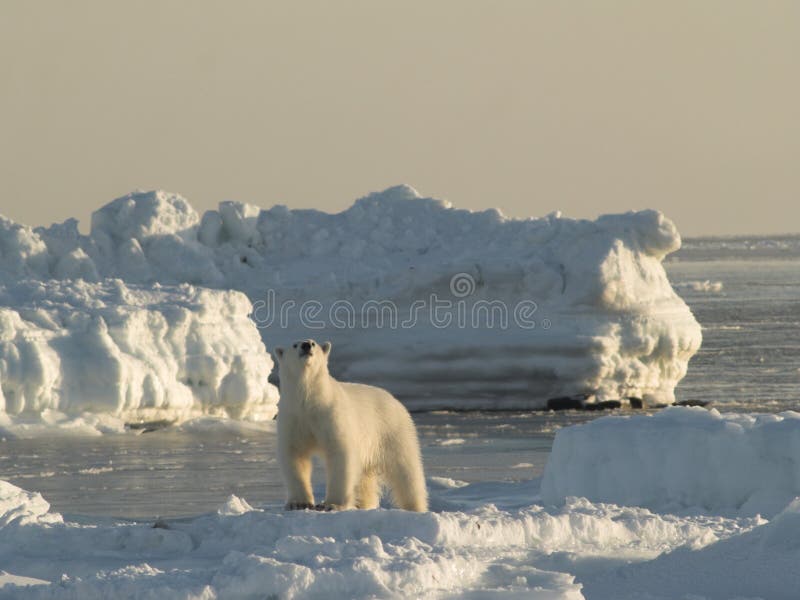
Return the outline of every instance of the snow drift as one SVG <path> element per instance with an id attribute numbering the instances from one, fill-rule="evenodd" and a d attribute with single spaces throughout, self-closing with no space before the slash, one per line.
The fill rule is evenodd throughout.
<path id="1" fill-rule="evenodd" d="M 357 200 L 351 208 L 336 214 L 276 206 L 267 210 L 231 201 L 199 216 L 182 197 L 164 192 L 141 192 L 119 198 L 94 213 L 89 235 L 80 234 L 75 220 L 36 230 L 0 219 L 0 281 L 68 279 L 98 282 L 117 277 L 127 285 L 180 284 L 242 290 L 254 304 L 253 316 L 268 347 L 307 337 L 332 339 L 336 347 L 331 366 L 335 375 L 385 386 L 414 407 L 498 408 L 543 406 L 548 397 L 588 393 L 600 400 L 636 396 L 652 402 L 669 402 L 701 340 L 700 328 L 685 303 L 673 292 L 660 261 L 680 246 L 680 237 L 672 223 L 656 210 L 604 216 L 594 221 L 566 219 L 555 213 L 544 218 L 520 220 L 505 218 L 495 209 L 479 212 L 455 209 L 447 202 L 420 197 L 412 188 L 401 186 Z"/>
<path id="2" fill-rule="evenodd" d="M 61 416 L 101 415 L 115 417 L 122 421 L 177 420 L 204 414 L 256 420 L 270 419 L 276 413 L 277 391 L 266 379 L 273 365 L 249 316 L 251 305 L 240 292 L 203 289 L 184 284 L 177 286 L 134 286 L 110 279 L 95 284 L 84 281 L 28 280 L 0 285 L 0 428 L 39 417 L 54 422 Z"/>
<path id="3" fill-rule="evenodd" d="M 214 514 L 153 524 L 108 520 L 73 519 L 49 511 L 46 500 L 8 484 L 0 485 L 0 564 L 7 574 L 0 573 L 0 598 L 95 598 L 116 597 L 167 598 L 312 598 L 509 597 L 576 600 L 584 598 L 576 574 L 584 562 L 619 566 L 652 559 L 663 553 L 686 547 L 699 550 L 762 525 L 763 520 L 661 516 L 640 508 L 625 508 L 574 499 L 561 508 L 530 505 L 531 487 L 528 483 L 505 485 L 504 493 L 519 503 L 516 507 L 487 504 L 494 496 L 467 501 L 477 495 L 472 486 L 441 492 L 451 504 L 463 505 L 453 512 L 416 513 L 394 510 L 349 511 L 326 513 L 252 508 L 246 501 L 233 496 Z M 797 578 L 787 573 L 778 576 L 774 588 Z M 763 552 L 764 561 L 772 558 L 776 543 Z M 659 589 L 680 598 L 677 586 Z M 41 585 L 21 587 L 37 579 Z M 639 589 L 655 591 L 646 585 Z"/>
<path id="4" fill-rule="evenodd" d="M 651 561 L 627 565 L 621 568 L 598 573 L 587 581 L 583 592 L 586 598 L 613 598 L 617 600 L 638 600 L 644 597 L 653 600 L 672 600 L 676 598 L 702 598 L 708 600 L 729 600 L 735 598 L 767 598 L 771 600 L 794 600 L 800 587 L 800 571 L 796 568 L 800 557 L 800 499 L 788 506 L 770 522 L 743 533 L 701 548 L 682 547 Z"/>
<path id="5" fill-rule="evenodd" d="M 542 497 L 547 503 L 563 502 L 567 497 L 580 496 L 594 501 L 641 506 L 662 510 L 700 509 L 714 512 L 733 511 L 749 515 L 760 513 L 771 517 L 800 495 L 800 413 L 788 412 L 778 415 L 722 414 L 700 408 L 671 407 L 652 416 L 606 417 L 582 425 L 565 428 L 557 433 L 542 482 Z"/>

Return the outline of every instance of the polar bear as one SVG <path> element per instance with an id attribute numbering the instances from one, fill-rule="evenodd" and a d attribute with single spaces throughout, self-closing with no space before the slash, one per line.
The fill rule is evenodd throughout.
<path id="1" fill-rule="evenodd" d="M 409 413 L 401 403 L 385 390 L 362 384 L 338 382 L 329 374 L 328 361 L 332 347 L 330 341 L 320 345 L 311 339 L 296 342 L 290 349 L 276 348 L 279 367 L 280 393 L 278 420 L 278 451 L 281 470 L 288 492 L 287 510 L 313 508 L 321 510 L 370 509 L 379 507 L 380 484 L 387 483 L 395 503 L 399 508 L 422 512 L 427 510 L 427 494 L 417 433 Z M 315 505 L 311 484 L 311 457 L 315 454 L 323 456 L 326 468 L 326 497 L 321 505 Z"/>

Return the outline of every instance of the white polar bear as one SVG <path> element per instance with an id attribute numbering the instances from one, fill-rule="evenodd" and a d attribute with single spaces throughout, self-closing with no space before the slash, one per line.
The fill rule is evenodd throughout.
<path id="1" fill-rule="evenodd" d="M 417 433 L 409 413 L 401 403 L 385 390 L 367 385 L 339 382 L 329 374 L 328 363 L 331 347 L 330 341 L 319 346 L 313 339 L 295 343 L 291 349 L 276 348 L 276 355 L 279 363 L 280 393 L 278 420 L 278 454 L 283 477 L 288 490 L 287 509 L 317 508 L 323 510 L 334 510 L 358 508 L 370 509 L 379 507 L 381 482 L 387 482 L 395 504 L 404 510 L 427 511 L 427 495 Z M 326 465 L 326 497 L 322 505 L 315 505 L 311 484 L 312 454 L 322 455 Z"/>

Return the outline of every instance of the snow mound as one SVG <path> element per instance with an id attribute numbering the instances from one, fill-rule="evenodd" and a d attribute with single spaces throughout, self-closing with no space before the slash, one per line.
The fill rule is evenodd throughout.
<path id="1" fill-rule="evenodd" d="M 245 500 L 234 495 L 230 495 L 226 502 L 217 510 L 218 514 L 225 516 L 229 516 L 242 514 L 254 510 Z"/>
<path id="2" fill-rule="evenodd" d="M 36 523 L 0 526 L 0 562 L 10 573 L 54 582 L 50 585 L 25 588 L 10 584 L 0 590 L 0 598 L 52 598 L 155 597 L 162 598 L 331 598 L 490 597 L 502 596 L 541 599 L 582 599 L 581 585 L 569 571 L 559 567 L 554 557 L 573 556 L 626 563 L 651 559 L 681 547 L 700 549 L 760 526 L 761 520 L 657 515 L 640 508 L 625 508 L 574 499 L 559 508 L 526 505 L 515 510 L 488 504 L 484 502 L 464 511 L 420 514 L 397 510 L 348 511 L 335 513 L 269 511 L 260 509 L 226 511 L 190 518 L 153 524 L 109 521 Z M 476 495 L 469 487 L 447 490 L 451 500 Z M 527 484 L 515 490 L 518 500 L 530 494 Z"/>
<path id="3" fill-rule="evenodd" d="M 266 381 L 273 364 L 249 316 L 251 304 L 240 292 L 203 289 L 188 285 L 140 287 L 114 280 L 92 283 L 81 280 L 25 280 L 0 286 L 0 428 L 13 434 L 15 427 L 21 431 L 42 423 L 76 429 L 99 427 L 114 428 L 108 417 L 130 422 L 184 419 L 202 414 L 253 420 L 272 419 L 277 409 L 277 389 Z"/>
<path id="4" fill-rule="evenodd" d="M 542 482 L 542 497 L 548 503 L 558 503 L 571 496 L 582 496 L 594 501 L 641 506 L 662 510 L 678 510 L 693 508 L 716 512 L 733 511 L 747 515 L 774 515 L 800 494 L 800 413 L 789 412 L 778 415 L 721 414 L 713 409 L 671 407 L 651 416 L 605 417 L 586 424 L 564 428 L 557 433 Z"/>
<path id="5" fill-rule="evenodd" d="M 225 202 L 200 217 L 183 197 L 165 192 L 138 192 L 113 201 L 93 214 L 90 235 L 81 235 L 74 220 L 36 230 L 0 219 L 0 280 L 70 278 L 91 282 L 116 277 L 129 284 L 189 284 L 244 291 L 254 304 L 253 316 L 269 347 L 309 336 L 334 340 L 333 374 L 386 387 L 410 404 L 423 408 L 501 408 L 543 406 L 549 397 L 591 393 L 599 400 L 639 397 L 646 401 L 671 403 L 674 389 L 701 342 L 701 329 L 687 306 L 671 287 L 662 265 L 663 258 L 680 247 L 681 239 L 672 221 L 653 210 L 603 216 L 593 221 L 567 219 L 555 213 L 543 218 L 519 220 L 506 218 L 497 209 L 475 212 L 453 208 L 448 202 L 422 197 L 409 186 L 398 186 L 357 200 L 348 210 L 335 214 L 276 206 L 266 210 L 240 202 Z"/>
<path id="6" fill-rule="evenodd" d="M 138 192 L 116 199 L 93 213 L 91 225 L 92 234 L 95 239 L 105 236 L 118 243 L 134 239 L 143 244 L 148 238 L 166 235 L 177 235 L 188 234 L 191 238 L 191 233 L 200 221 L 198 215 L 187 201 L 178 195 L 162 191 Z"/>
<path id="7" fill-rule="evenodd" d="M 0 480 L 0 530 L 12 524 L 25 525 L 40 523 L 56 523 L 62 521 L 61 516 L 54 513 L 49 513 L 50 505 L 39 493 L 28 492 L 3 480 Z"/>
<path id="8" fill-rule="evenodd" d="M 619 600 L 636 600 L 643 597 L 642 590 L 648 590 L 647 598 L 654 600 L 671 600 L 675 598 L 703 598 L 709 600 L 728 600 L 732 598 L 768 598 L 772 600 L 796 600 L 800 586 L 800 571 L 796 568 L 800 559 L 800 500 L 796 500 L 770 522 L 745 533 L 699 549 L 683 547 L 649 562 L 631 565 L 595 575 L 586 582 L 585 594 L 587 598 L 615 598 Z"/>

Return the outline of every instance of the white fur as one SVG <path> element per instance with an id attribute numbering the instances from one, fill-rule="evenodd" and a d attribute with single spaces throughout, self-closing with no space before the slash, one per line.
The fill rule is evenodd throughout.
<path id="1" fill-rule="evenodd" d="M 367 385 L 338 382 L 328 372 L 328 361 L 331 345 L 327 342 L 321 346 L 312 340 L 304 340 L 285 350 L 280 348 L 276 350 L 279 365 L 280 393 L 278 420 L 278 454 L 283 477 L 288 490 L 287 509 L 314 508 L 315 504 L 311 484 L 311 457 L 315 454 L 323 456 L 326 467 L 326 497 L 320 509 L 376 508 L 379 504 L 381 483 L 388 484 L 395 504 L 404 510 L 427 511 L 427 495 L 417 434 L 412 419 L 403 405 L 385 390 Z M 304 357 L 302 347 L 304 342 L 311 345 L 310 355 Z"/>

